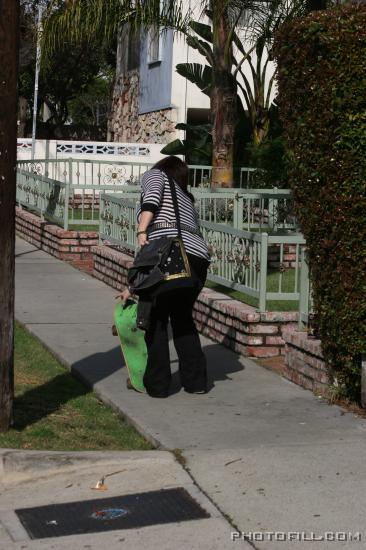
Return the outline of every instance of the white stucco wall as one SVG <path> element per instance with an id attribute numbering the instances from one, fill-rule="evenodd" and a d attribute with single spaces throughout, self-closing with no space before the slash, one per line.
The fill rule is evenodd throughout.
<path id="1" fill-rule="evenodd" d="M 207 60 L 195 50 L 191 48 L 187 45 L 183 36 L 175 36 L 173 46 L 172 69 L 172 103 L 177 109 L 177 120 L 180 122 L 185 122 L 187 109 L 209 109 L 210 103 L 209 97 L 202 93 L 197 86 L 189 82 L 177 73 L 175 68 L 178 63 L 195 63 L 206 64 Z M 191 8 L 195 14 L 193 19 L 203 21 L 204 23 L 209 21 L 201 15 L 202 5 L 195 0 L 186 0 L 186 6 Z M 253 83 L 251 71 L 247 61 L 242 65 L 242 69 L 246 77 L 251 84 Z M 271 60 L 267 67 L 266 87 L 275 70 L 275 65 Z M 276 88 L 273 84 L 271 96 L 271 103 L 276 95 Z M 238 92 L 242 99 L 244 108 L 246 108 L 245 101 L 239 87 Z M 239 30 L 238 33 L 245 43 L 245 33 Z M 237 60 L 241 59 L 242 54 L 236 51 L 235 53 Z M 249 50 L 251 45 L 247 40 L 245 49 Z M 256 56 L 252 53 L 252 60 L 255 67 Z"/>

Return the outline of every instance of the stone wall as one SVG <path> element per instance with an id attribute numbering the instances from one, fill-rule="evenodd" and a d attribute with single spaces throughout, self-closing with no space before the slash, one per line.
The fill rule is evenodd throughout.
<path id="1" fill-rule="evenodd" d="M 120 142 L 147 143 L 158 143 L 165 144 L 173 140 L 177 137 L 177 132 L 175 128 L 177 121 L 177 114 L 176 109 L 167 109 L 141 114 L 139 114 L 139 71 L 136 69 L 118 77 L 114 89 L 111 110 L 111 115 L 108 124 L 108 138 L 112 141 Z"/>
<path id="2" fill-rule="evenodd" d="M 268 357 L 277 356 L 284 353 L 283 330 L 289 331 L 297 329 L 298 312 L 270 312 L 260 313 L 253 307 L 228 297 L 211 289 L 204 288 L 201 293 L 195 305 L 194 316 L 198 330 L 203 334 L 243 355 L 254 357 Z M 132 258 L 123 253 L 106 246 L 99 246 L 92 249 L 94 257 L 94 266 L 93 275 L 107 284 L 118 290 L 122 290 L 127 284 L 126 276 L 128 267 L 132 264 Z"/>
<path id="3" fill-rule="evenodd" d="M 91 249 L 93 246 L 98 245 L 98 233 L 94 232 L 74 231 L 67 231 L 56 225 L 43 221 L 37 216 L 25 210 L 16 207 L 16 231 L 18 235 L 38 248 L 62 260 L 69 262 L 75 267 L 87 272 L 92 273 L 93 259 Z"/>
<path id="4" fill-rule="evenodd" d="M 306 332 L 294 331 L 290 332 L 284 332 L 283 337 L 285 341 L 285 366 L 282 372 L 288 379 L 301 386 L 312 391 L 317 394 L 327 395 L 328 390 L 328 386 L 330 382 L 322 352 L 320 340 L 309 337 Z"/>

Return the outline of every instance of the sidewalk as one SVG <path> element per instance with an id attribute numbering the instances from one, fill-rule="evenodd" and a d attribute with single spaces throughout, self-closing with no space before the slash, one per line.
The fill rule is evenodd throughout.
<path id="1" fill-rule="evenodd" d="M 211 391 L 205 395 L 193 395 L 180 391 L 176 373 L 173 378 L 173 393 L 167 400 L 157 400 L 125 389 L 126 371 L 123 367 L 118 342 L 110 330 L 116 292 L 100 282 L 18 239 L 16 273 L 16 318 L 51 349 L 61 361 L 94 388 L 102 399 L 121 411 L 146 437 L 163 449 L 180 449 L 190 473 L 198 485 L 241 531 L 299 531 L 321 535 L 326 531 L 362 532 L 363 542 L 338 542 L 336 548 L 365 548 L 364 512 L 366 505 L 366 421 L 327 403 L 279 376 L 203 337 L 202 340 L 208 360 Z M 334 543 L 321 542 L 276 542 L 254 542 L 256 548 L 265 550 L 294 548 L 334 548 Z M 172 367 L 176 369 L 177 359 L 172 345 Z"/>

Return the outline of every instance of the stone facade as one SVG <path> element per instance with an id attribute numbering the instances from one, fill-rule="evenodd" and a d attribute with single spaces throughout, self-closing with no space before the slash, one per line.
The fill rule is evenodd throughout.
<path id="1" fill-rule="evenodd" d="M 142 114 L 139 114 L 139 70 L 135 69 L 117 77 L 112 100 L 111 115 L 108 125 L 108 137 L 111 141 L 131 143 L 158 143 L 165 144 L 173 140 L 177 137 L 177 130 L 174 128 L 177 123 L 177 114 L 176 109 L 165 109 Z"/>

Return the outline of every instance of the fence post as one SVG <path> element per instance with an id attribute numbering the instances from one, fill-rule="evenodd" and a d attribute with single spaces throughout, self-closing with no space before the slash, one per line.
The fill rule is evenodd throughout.
<path id="1" fill-rule="evenodd" d="M 271 229 L 271 230 L 275 231 L 277 227 L 277 222 L 275 214 L 275 209 L 277 208 L 278 204 L 278 200 L 276 199 L 270 199 L 272 198 L 268 199 L 268 224 Z M 264 203 L 263 205 L 263 212 L 264 210 Z"/>
<path id="2" fill-rule="evenodd" d="M 366 409 L 366 353 L 363 353 L 361 357 L 361 406 Z"/>
<path id="3" fill-rule="evenodd" d="M 299 330 L 305 330 L 305 325 L 308 320 L 309 312 L 309 296 L 310 288 L 309 271 L 309 267 L 307 262 L 304 248 L 302 248 L 301 251 L 300 284 L 299 311 Z"/>
<path id="4" fill-rule="evenodd" d="M 103 192 L 99 194 L 99 213 L 98 238 L 98 242 L 99 246 L 103 245 L 101 235 L 103 231 L 104 234 L 104 227 L 101 226 L 104 222 L 103 218 L 101 216 L 102 212 L 103 214 L 104 206 L 104 194 Z"/>
<path id="5" fill-rule="evenodd" d="M 68 158 L 68 180 L 65 184 L 65 199 L 64 220 L 64 229 L 66 230 L 68 229 L 69 219 L 69 202 L 70 190 L 72 187 L 72 157 Z"/>
<path id="6" fill-rule="evenodd" d="M 266 305 L 267 283 L 267 266 L 268 244 L 268 233 L 261 233 L 261 241 L 260 264 L 260 275 L 259 298 L 259 308 L 260 312 L 266 311 Z"/>
<path id="7" fill-rule="evenodd" d="M 236 194 L 234 198 L 234 205 L 233 220 L 233 224 L 234 228 L 241 230 L 242 230 L 243 226 L 243 198 L 240 194 Z"/>

